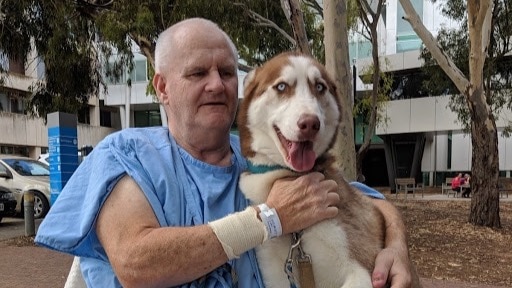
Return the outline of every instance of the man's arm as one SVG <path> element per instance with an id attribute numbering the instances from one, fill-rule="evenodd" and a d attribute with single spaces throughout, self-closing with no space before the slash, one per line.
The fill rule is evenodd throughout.
<path id="1" fill-rule="evenodd" d="M 374 270 L 372 274 L 372 283 L 374 288 L 383 288 L 389 280 L 393 288 L 411 287 L 412 280 L 411 261 L 410 263 L 407 241 L 407 234 L 405 226 L 400 213 L 392 204 L 385 200 L 377 199 L 371 199 L 375 206 L 380 210 L 384 217 L 386 226 L 385 247 L 378 255 L 376 261 Z"/>
<path id="2" fill-rule="evenodd" d="M 97 235 L 105 250 L 117 276 L 123 286 L 128 287 L 143 287 L 173 286 L 183 283 L 189 282 L 206 274 L 227 261 L 227 257 L 211 228 L 207 225 L 191 227 L 161 227 L 143 193 L 132 178 L 125 176 L 117 184 L 105 202 L 99 214 L 96 229 Z"/>
<path id="3" fill-rule="evenodd" d="M 134 180 L 125 175 L 116 185 L 100 210 L 96 226 L 97 235 L 106 252 L 119 281 L 126 287 L 168 287 L 190 282 L 197 279 L 228 261 L 228 255 L 210 225 L 203 225 L 191 227 L 161 227 L 143 193 Z M 318 172 L 292 180 L 282 180 L 272 188 L 267 203 L 271 208 L 276 208 L 282 223 L 283 234 L 299 231 L 319 221 L 337 216 L 337 210 L 334 206 L 339 200 L 337 193 L 329 193 L 337 187 L 333 180 L 324 180 L 324 176 Z M 239 235 L 233 235 L 247 238 L 247 229 L 263 229 L 260 221 L 255 224 L 252 220 L 251 226 L 241 230 Z M 258 244 L 246 248 L 246 250 L 253 248 Z M 233 237 L 227 241 L 233 243 Z M 222 221 L 232 216 L 226 216 Z M 256 217 L 256 209 L 253 216 Z"/>

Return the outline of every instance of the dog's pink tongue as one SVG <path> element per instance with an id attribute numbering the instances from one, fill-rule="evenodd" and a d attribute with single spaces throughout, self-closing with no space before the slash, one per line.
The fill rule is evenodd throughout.
<path id="1" fill-rule="evenodd" d="M 288 157 L 293 169 L 299 172 L 309 171 L 313 168 L 316 159 L 316 155 L 312 148 L 312 142 L 292 142 L 289 150 Z"/>

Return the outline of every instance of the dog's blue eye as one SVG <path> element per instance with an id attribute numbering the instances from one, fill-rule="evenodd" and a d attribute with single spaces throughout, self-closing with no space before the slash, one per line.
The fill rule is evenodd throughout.
<path id="1" fill-rule="evenodd" d="M 324 85 L 321 83 L 317 83 L 316 85 L 316 89 L 318 92 L 322 92 L 326 89 L 325 85 Z"/>
<path id="2" fill-rule="evenodd" d="M 277 83 L 276 89 L 281 92 L 285 91 L 287 85 L 284 83 L 279 83 L 278 85 Z"/>

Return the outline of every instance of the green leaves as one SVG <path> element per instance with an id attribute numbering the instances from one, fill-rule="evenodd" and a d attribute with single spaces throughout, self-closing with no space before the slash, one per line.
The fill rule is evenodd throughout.
<path id="1" fill-rule="evenodd" d="M 512 24 L 510 20 L 512 16 L 512 9 L 506 0 L 495 0 L 490 44 L 484 70 L 484 87 L 487 102 L 491 107 L 495 116 L 503 107 L 512 107 L 512 98 L 507 92 L 512 86 L 512 59 L 508 56 L 512 51 L 512 43 L 510 39 L 512 32 Z M 448 0 L 442 9 L 444 15 L 464 24 L 454 28 L 442 28 L 439 32 L 437 38 L 441 47 L 451 58 L 464 75 L 469 78 L 469 34 L 468 36 L 466 1 L 458 0 Z M 428 51 L 424 48 L 421 53 L 421 58 L 426 62 L 422 69 L 427 76 L 423 84 L 428 91 L 430 95 L 440 95 L 444 94 L 453 95 L 450 101 L 450 108 L 457 113 L 459 122 L 469 131 L 470 118 L 468 105 L 466 99 L 460 95 L 459 91 L 452 82 L 438 66 Z"/>
<path id="2" fill-rule="evenodd" d="M 26 60 L 32 46 L 36 48 L 38 56 L 37 61 L 42 61 L 46 69 L 46 79 L 32 86 L 33 97 L 28 101 L 28 105 L 34 105 L 29 110 L 45 118 L 47 113 L 59 110 L 72 113 L 87 103 L 89 97 L 96 94 L 105 81 L 102 75 L 117 77 L 133 67 L 133 53 L 140 53 L 152 59 L 156 40 L 159 34 L 174 23 L 186 18 L 201 17 L 215 21 L 232 38 L 239 50 L 240 57 L 250 66 L 256 65 L 282 51 L 293 49 L 293 44 L 282 34 L 277 31 L 275 26 L 292 36 L 291 31 L 279 1 L 269 0 L 222 0 L 216 1 L 194 0 L 143 0 L 139 1 L 119 0 L 66 0 L 62 1 L 44 0 L 4 0 L 0 6 L 0 50 L 14 58 Z M 322 26 L 318 24 L 317 10 L 312 9 L 305 12 L 306 25 L 314 53 L 319 59 L 323 59 Z M 259 14 L 261 18 L 254 17 Z"/>

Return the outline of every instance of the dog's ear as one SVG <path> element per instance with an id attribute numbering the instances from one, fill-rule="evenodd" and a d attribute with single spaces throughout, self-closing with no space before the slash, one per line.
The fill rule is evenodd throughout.
<path id="1" fill-rule="evenodd" d="M 244 78 L 243 83 L 243 87 L 246 88 L 248 83 L 254 79 L 256 72 L 256 68 L 248 72 Z"/>
<path id="2" fill-rule="evenodd" d="M 243 81 L 243 88 L 244 98 L 250 98 L 254 97 L 254 94 L 258 86 L 255 80 L 257 72 L 258 72 L 259 68 L 254 68 L 256 69 L 251 70 L 245 77 Z"/>

